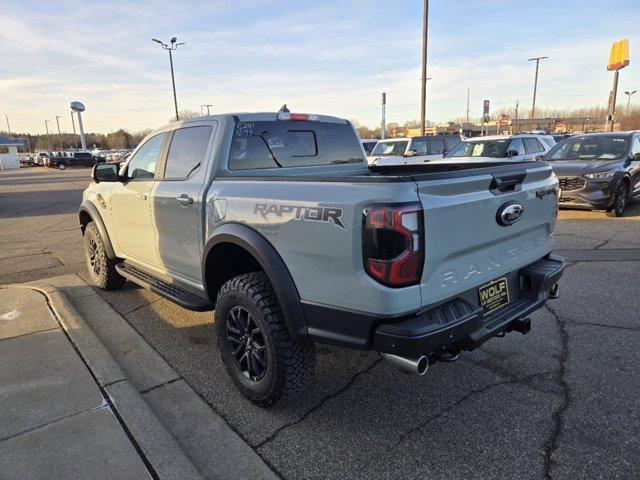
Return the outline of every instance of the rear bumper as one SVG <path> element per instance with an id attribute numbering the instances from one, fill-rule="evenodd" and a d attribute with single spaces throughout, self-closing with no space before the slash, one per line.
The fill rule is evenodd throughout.
<path id="1" fill-rule="evenodd" d="M 380 325 L 375 331 L 372 345 L 374 350 L 402 356 L 415 356 L 428 354 L 446 348 L 455 351 L 475 349 L 491 338 L 501 333 L 519 329 L 518 321 L 543 306 L 549 297 L 549 291 L 559 280 L 565 267 L 564 258 L 550 255 L 512 274 L 520 284 L 519 296 L 506 306 L 486 315 L 479 306 L 473 305 L 461 298 L 455 298 L 401 322 Z"/>
<path id="2" fill-rule="evenodd" d="M 519 321 L 544 305 L 551 289 L 559 281 L 566 264 L 562 257 L 548 255 L 533 264 L 508 274 L 510 295 L 514 299 L 509 304 L 485 316 L 479 304 L 476 288 L 410 315 L 398 318 L 378 317 L 358 312 L 341 311 L 302 302 L 303 311 L 308 325 L 310 339 L 316 342 L 367 350 L 372 350 L 401 356 L 412 357 L 429 354 L 447 348 L 454 351 L 475 349 L 489 339 L 504 332 L 520 329 Z"/>

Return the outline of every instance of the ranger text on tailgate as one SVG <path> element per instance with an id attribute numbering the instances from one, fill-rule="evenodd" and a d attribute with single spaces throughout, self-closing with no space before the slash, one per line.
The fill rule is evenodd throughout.
<path id="1" fill-rule="evenodd" d="M 436 361 L 453 361 L 461 351 L 475 349 L 488 339 L 512 331 L 529 332 L 529 314 L 557 295 L 557 284 L 565 262 L 552 254 L 557 208 L 557 179 L 545 162 L 444 164 L 369 168 L 357 133 L 348 121 L 333 117 L 282 112 L 208 116 L 173 123 L 149 135 L 121 167 L 105 164 L 94 166 L 94 181 L 85 192 L 79 214 L 91 279 L 101 288 L 116 289 L 129 279 L 191 310 L 215 310 L 218 345 L 229 374 L 242 393 L 261 406 L 273 405 L 282 394 L 295 391 L 309 379 L 315 364 L 314 342 L 378 352 L 400 367 L 422 374 Z"/>

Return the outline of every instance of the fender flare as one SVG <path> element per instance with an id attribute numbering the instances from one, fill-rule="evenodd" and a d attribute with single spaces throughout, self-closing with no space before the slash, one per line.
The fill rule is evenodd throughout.
<path id="1" fill-rule="evenodd" d="M 82 224 L 81 213 L 84 212 L 89 215 L 91 219 L 96 225 L 102 238 L 105 250 L 105 252 L 109 258 L 113 259 L 117 258 L 103 220 L 98 210 L 93 203 L 88 200 L 84 200 L 79 209 L 79 214 L 82 232 L 84 236 L 84 227 Z"/>
<path id="2" fill-rule="evenodd" d="M 299 294 L 294 281 L 284 261 L 270 242 L 258 232 L 246 225 L 235 223 L 227 223 L 215 229 L 212 235 L 203 248 L 202 273 L 203 284 L 206 292 L 208 292 L 206 269 L 206 262 L 209 254 L 216 245 L 223 243 L 231 243 L 243 248 L 251 254 L 258 262 L 268 277 L 280 304 L 287 327 L 291 336 L 295 339 L 303 338 L 308 336 L 308 329 L 301 306 Z M 216 299 L 210 299 L 213 303 Z"/>

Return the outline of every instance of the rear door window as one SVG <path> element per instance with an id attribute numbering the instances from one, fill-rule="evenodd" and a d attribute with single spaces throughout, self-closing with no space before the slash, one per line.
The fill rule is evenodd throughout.
<path id="1" fill-rule="evenodd" d="M 321 165 L 365 162 L 360 141 L 350 124 L 304 121 L 257 121 L 255 122 L 238 122 L 235 127 L 228 165 L 230 170 L 238 170 Z"/>
<path id="2" fill-rule="evenodd" d="M 168 152 L 164 174 L 164 178 L 171 179 L 186 179 L 199 169 L 204 159 L 211 134 L 212 126 L 195 126 L 197 127 L 180 128 L 175 131 Z"/>
<path id="3" fill-rule="evenodd" d="M 536 153 L 541 152 L 544 150 L 538 140 L 534 138 L 525 138 L 524 141 L 527 153 Z"/>

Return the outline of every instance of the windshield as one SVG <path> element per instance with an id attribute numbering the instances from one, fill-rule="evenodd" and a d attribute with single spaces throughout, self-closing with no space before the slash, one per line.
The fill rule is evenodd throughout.
<path id="1" fill-rule="evenodd" d="M 492 157 L 496 158 L 503 157 L 508 143 L 508 139 L 501 139 L 497 140 L 464 141 L 460 143 L 449 152 L 445 157 Z"/>
<path id="2" fill-rule="evenodd" d="M 369 155 L 373 152 L 372 151 L 377 143 L 378 142 L 372 141 L 370 142 L 361 142 L 363 143 L 363 147 L 365 151 L 366 154 Z"/>
<path id="3" fill-rule="evenodd" d="M 397 141 L 389 142 L 379 141 L 376 145 L 372 152 L 372 155 L 379 155 L 383 156 L 394 155 L 403 155 L 406 149 L 409 142 L 407 141 Z"/>
<path id="4" fill-rule="evenodd" d="M 560 160 L 611 160 L 623 158 L 627 151 L 628 139 L 623 136 L 610 136 L 586 136 L 569 138 L 557 145 L 546 155 L 544 159 L 553 161 Z"/>

